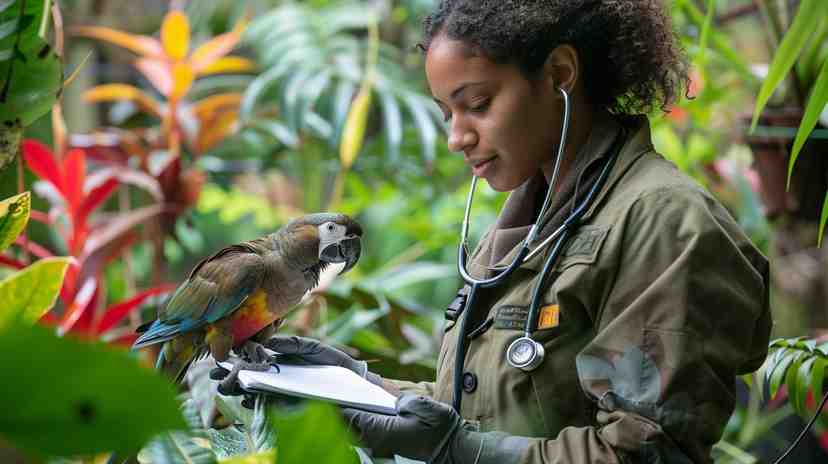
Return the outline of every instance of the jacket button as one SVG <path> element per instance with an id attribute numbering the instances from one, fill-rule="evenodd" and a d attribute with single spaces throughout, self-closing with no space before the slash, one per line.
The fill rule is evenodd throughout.
<path id="1" fill-rule="evenodd" d="M 462 377 L 462 384 L 464 392 L 468 394 L 472 393 L 476 390 L 478 382 L 477 376 L 473 373 L 469 372 L 465 372 Z"/>

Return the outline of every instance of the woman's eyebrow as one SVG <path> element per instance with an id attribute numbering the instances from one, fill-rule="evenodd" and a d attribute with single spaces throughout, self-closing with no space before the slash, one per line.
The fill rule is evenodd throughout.
<path id="1" fill-rule="evenodd" d="M 469 87 L 479 86 L 485 84 L 485 81 L 480 81 L 476 82 L 469 82 L 461 84 L 458 88 L 453 91 L 450 96 L 450 99 L 456 101 L 460 98 L 465 90 Z M 443 104 L 444 103 L 435 97 L 432 97 L 434 101 L 439 104 Z"/>

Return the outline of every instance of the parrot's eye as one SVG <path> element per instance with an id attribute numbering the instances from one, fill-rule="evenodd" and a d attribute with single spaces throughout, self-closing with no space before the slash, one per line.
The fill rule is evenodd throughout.
<path id="1" fill-rule="evenodd" d="M 328 231 L 333 232 L 335 228 L 336 227 L 332 224 L 328 224 Z"/>

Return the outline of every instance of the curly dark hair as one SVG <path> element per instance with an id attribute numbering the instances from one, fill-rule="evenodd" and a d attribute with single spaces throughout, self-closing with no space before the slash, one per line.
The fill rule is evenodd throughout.
<path id="1" fill-rule="evenodd" d="M 648 113 L 658 108 L 663 111 L 688 89 L 688 66 L 686 57 L 673 30 L 662 0 L 441 0 L 436 10 L 424 20 L 424 40 L 419 46 L 425 53 L 435 37 L 444 33 L 450 38 L 467 42 L 477 52 L 497 63 L 516 64 L 526 77 L 531 79 L 537 76 L 549 53 L 558 45 L 570 44 L 578 51 L 587 95 L 591 102 L 615 114 L 635 114 Z"/>

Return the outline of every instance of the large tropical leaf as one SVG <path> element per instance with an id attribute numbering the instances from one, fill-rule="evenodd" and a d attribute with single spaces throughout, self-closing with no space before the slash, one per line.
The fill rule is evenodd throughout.
<path id="1" fill-rule="evenodd" d="M 140 366 L 136 358 L 123 351 L 116 350 L 101 343 L 88 343 L 55 336 L 52 330 L 36 326 L 16 325 L 0 332 L 0 362 L 12 380 L 0 384 L 0 406 L 4 412 L 0 418 L 0 436 L 24 450 L 43 455 L 66 456 L 111 451 L 134 452 L 154 435 L 162 431 L 185 428 L 176 397 L 175 387 L 156 373 Z"/>

